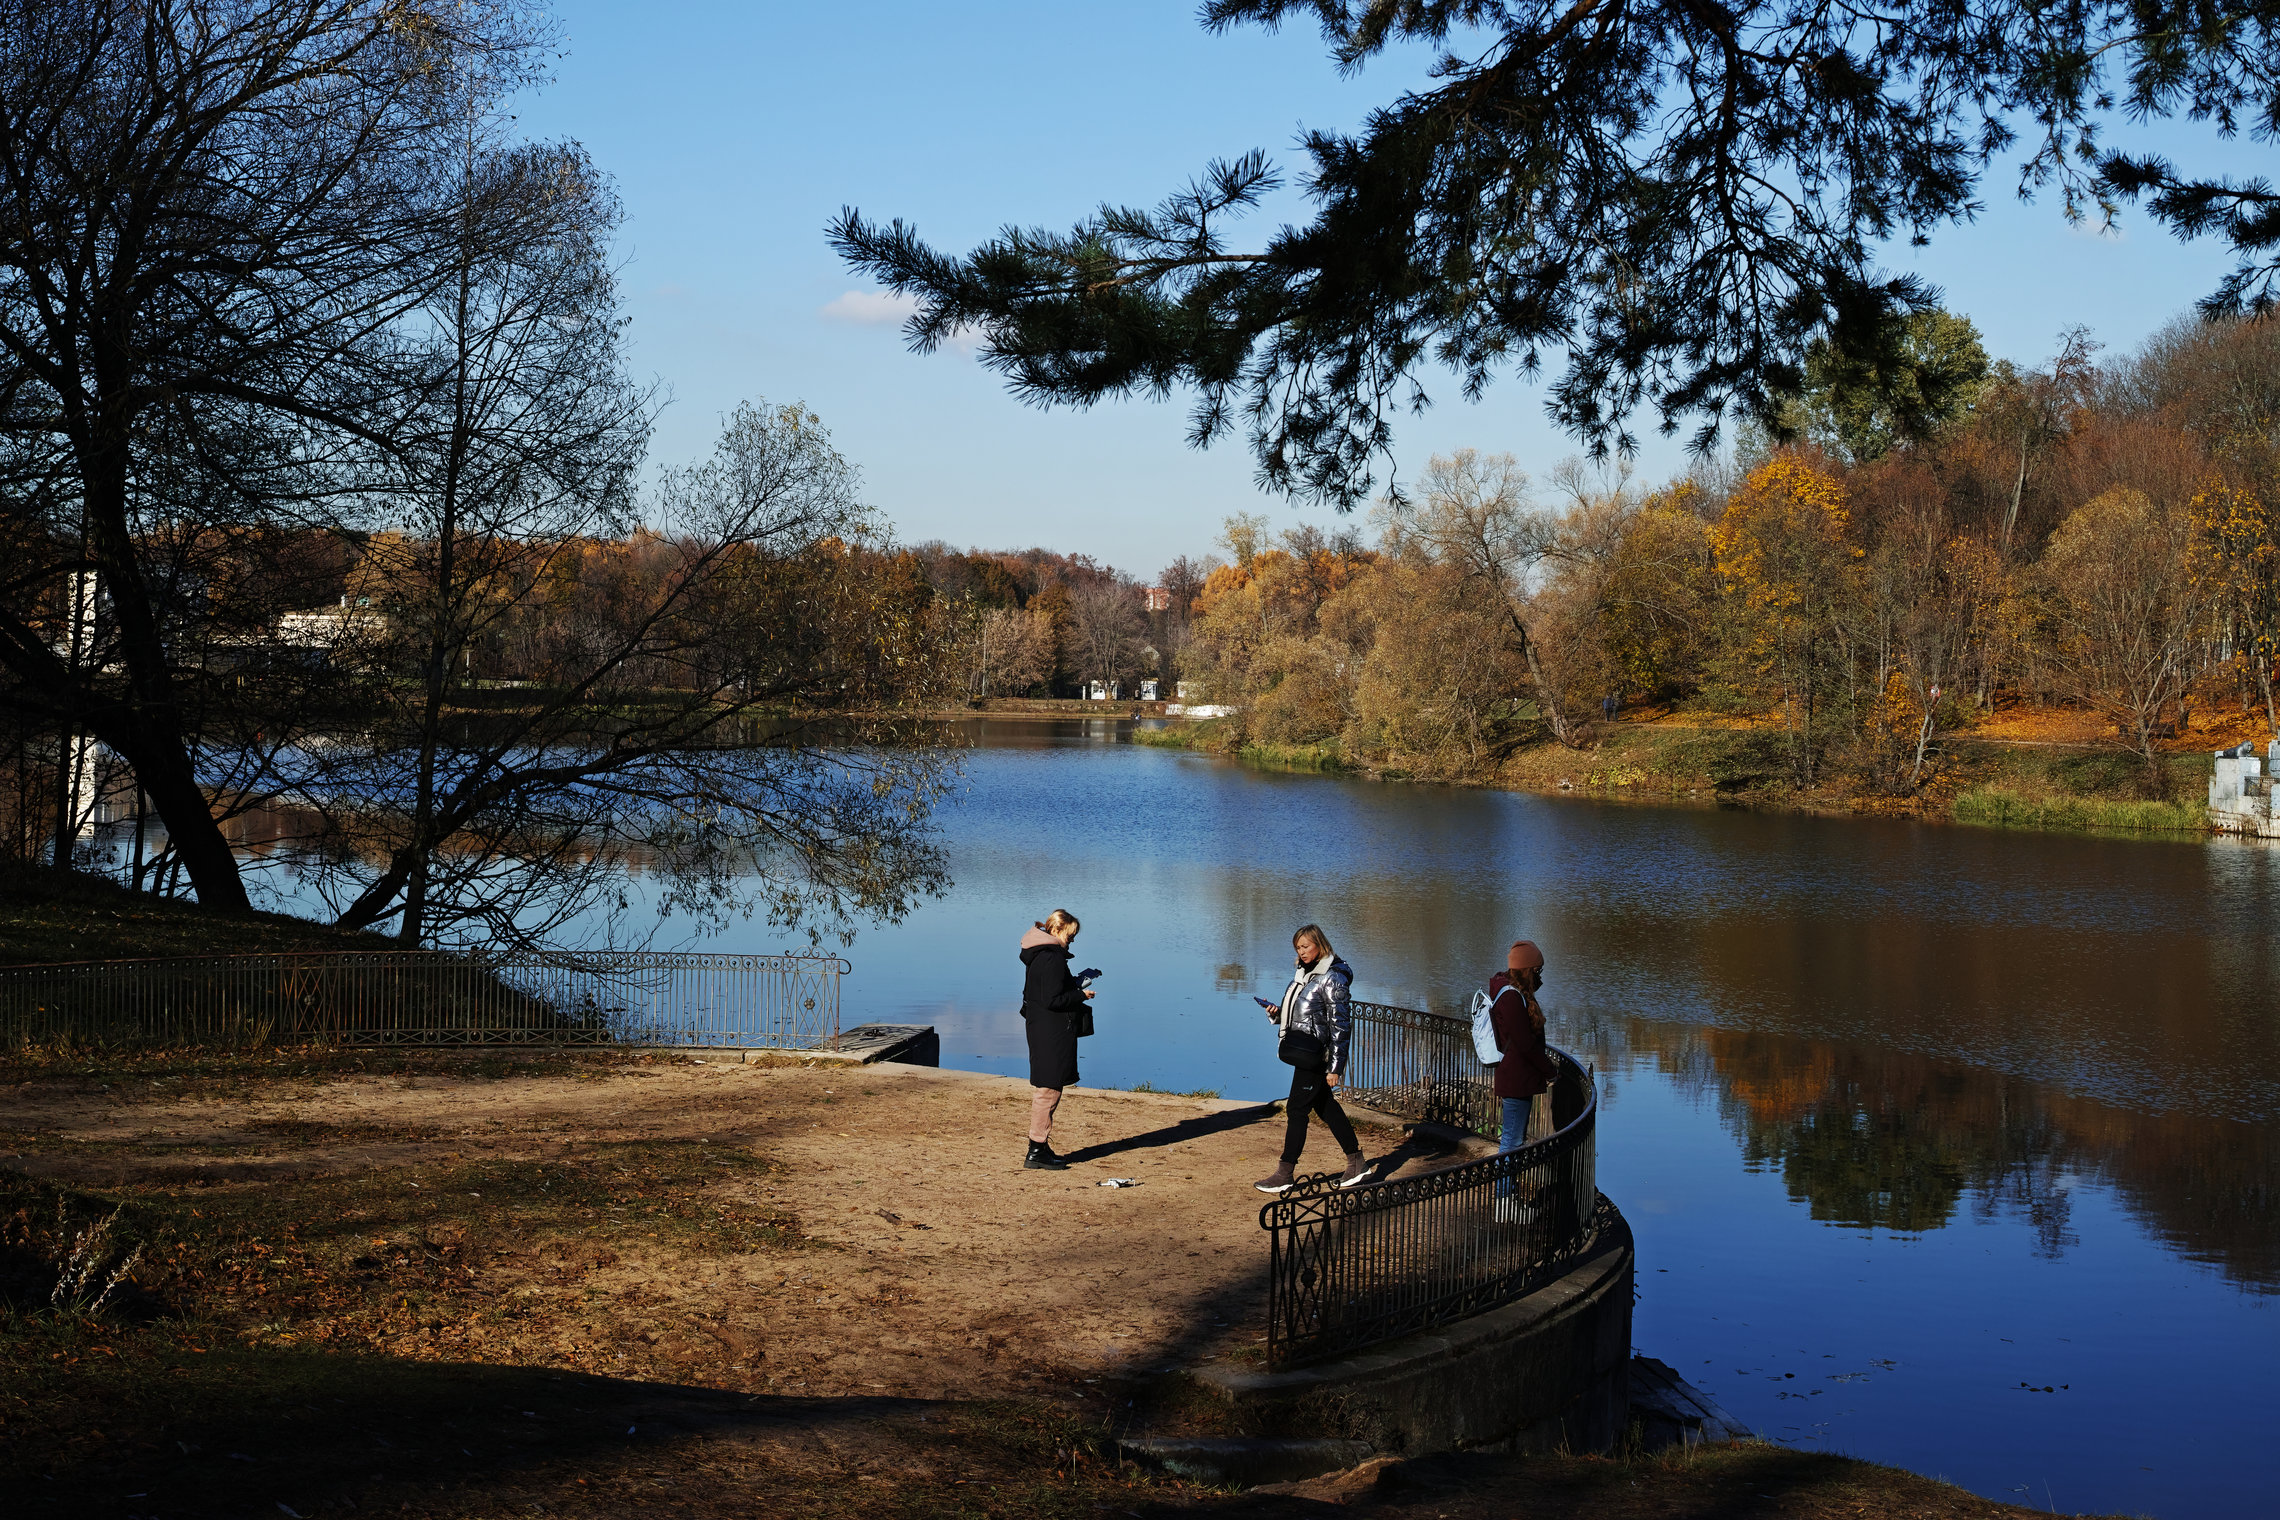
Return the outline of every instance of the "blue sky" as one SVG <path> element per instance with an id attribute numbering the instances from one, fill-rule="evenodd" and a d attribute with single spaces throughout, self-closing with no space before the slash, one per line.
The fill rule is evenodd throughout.
<path id="1" fill-rule="evenodd" d="M 739 400 L 804 400 L 818 412 L 903 540 L 1083 551 L 1145 577 L 1179 554 L 1204 552 L 1230 511 L 1265 511 L 1279 523 L 1333 518 L 1259 493 L 1240 444 L 1188 449 L 1184 404 L 1136 402 L 1044 413 L 1019 403 L 964 353 L 911 356 L 876 298 L 826 248 L 821 230 L 842 205 L 912 222 L 937 245 L 962 249 L 1009 222 L 1064 226 L 1104 199 L 1150 205 L 1213 159 L 1261 146 L 1287 167 L 1301 126 L 1352 126 L 1373 102 L 1419 76 L 1416 54 L 1341 80 L 1311 28 L 1205 34 L 1191 4 L 1074 5 L 970 0 L 960 5 L 617 4 L 578 0 L 555 9 L 565 37 L 553 84 L 520 104 L 521 125 L 534 136 L 578 139 L 619 185 L 628 215 L 620 240 L 635 367 L 671 389 L 653 453 L 670 464 L 700 456 Z M 2065 326 L 2086 324 L 2112 349 L 2129 349 L 2212 287 L 2230 263 L 2216 244 L 2179 245 L 2138 217 L 2111 238 L 2068 227 L 2050 200 L 2022 206 L 1991 182 L 1980 221 L 1946 233 L 1912 262 L 1980 326 L 1994 355 L 2040 363 Z M 1539 476 L 1576 449 L 1543 420 L 1541 387 L 1507 376 L 1477 405 L 1428 376 L 1439 406 L 1400 427 L 1398 468 L 1413 475 L 1432 453 L 1466 446 L 1513 452 Z M 1683 468 L 1679 446 L 1653 439 L 1639 461 L 1650 477 Z M 2270 160 L 2268 152 L 2234 144 L 2223 154 L 2236 168 Z"/>

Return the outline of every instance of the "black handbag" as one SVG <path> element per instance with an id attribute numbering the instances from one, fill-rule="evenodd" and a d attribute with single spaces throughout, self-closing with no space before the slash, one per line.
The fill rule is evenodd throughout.
<path id="1" fill-rule="evenodd" d="M 1069 1014 L 1073 1036 L 1077 1038 L 1089 1037 L 1095 1033 L 1092 1010 L 1089 1004 Z"/>
<path id="2" fill-rule="evenodd" d="M 1287 1030 L 1282 1034 L 1278 1047 L 1278 1057 L 1283 1063 L 1301 1070 L 1320 1071 L 1326 1068 L 1326 1050 L 1322 1041 L 1311 1033 L 1301 1030 Z"/>

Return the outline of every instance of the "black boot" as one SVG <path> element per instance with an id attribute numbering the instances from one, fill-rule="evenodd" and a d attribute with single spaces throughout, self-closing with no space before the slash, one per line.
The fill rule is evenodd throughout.
<path id="1" fill-rule="evenodd" d="M 1039 1169 L 1059 1171 L 1068 1169 L 1068 1163 L 1052 1151 L 1048 1142 L 1031 1140 L 1024 1163 L 1025 1169 Z"/>

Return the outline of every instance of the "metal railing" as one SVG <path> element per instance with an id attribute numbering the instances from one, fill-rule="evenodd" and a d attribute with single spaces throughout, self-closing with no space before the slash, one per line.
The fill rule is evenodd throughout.
<path id="1" fill-rule="evenodd" d="M 1500 1123 L 1500 1104 L 1483 1078 L 1484 1070 L 1473 1047 L 1468 1020 L 1421 1010 L 1357 1001 L 1349 1004 L 1353 1024 L 1340 1097 L 1412 1120 L 1443 1123 L 1478 1134 L 1496 1134 Z"/>
<path id="2" fill-rule="evenodd" d="M 1596 1089 L 1593 1073 L 1564 1052 L 1552 1051 L 1558 1070 L 1550 1090 L 1554 1132 L 1518 1150 L 1408 1178 L 1341 1190 L 1336 1172 L 1310 1176 L 1261 1210 L 1260 1223 L 1270 1236 L 1268 1364 L 1278 1368 L 1303 1364 L 1418 1332 L 1510 1302 L 1561 1276 L 1594 1245 L 1608 1212 L 1595 1186 Z M 1436 1074 L 1405 1088 L 1420 1106 L 1445 1112 L 1456 1099 L 1430 1059 L 1420 1056 L 1420 1068 Z M 1398 1025 L 1426 1038 L 1441 1033 L 1433 1025 Z M 1465 1098 L 1456 1111 L 1478 1113 L 1480 1099 Z M 1496 1101 L 1477 1074 L 1469 1084 Z"/>
<path id="3" fill-rule="evenodd" d="M 668 953 L 537 957 L 486 962 L 431 952 L 406 951 L 197 957 L 0 967 L 0 1046 L 73 1044 L 175 1046 L 290 1044 L 470 1046 L 531 1044 L 821 1048 L 835 1046 L 840 1032 L 839 979 L 851 967 L 837 956 L 810 954 L 763 956 Z"/>

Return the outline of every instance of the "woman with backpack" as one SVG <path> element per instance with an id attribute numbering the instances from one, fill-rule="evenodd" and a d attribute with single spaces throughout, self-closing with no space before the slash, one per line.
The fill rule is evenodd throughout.
<path id="1" fill-rule="evenodd" d="M 1500 1058 L 1492 1065 L 1494 1094 L 1501 1100 L 1500 1154 L 1518 1150 L 1526 1143 L 1536 1097 L 1547 1090 L 1556 1069 L 1547 1049 L 1544 1013 L 1534 995 L 1543 985 L 1544 955 L 1531 941 L 1521 940 L 1509 946 L 1507 969 L 1491 979 L 1487 987 L 1488 1012 Z M 1534 1219 L 1533 1206 L 1513 1196 L 1510 1184 L 1500 1185 L 1496 1209 L 1499 1222 L 1526 1223 Z"/>
<path id="2" fill-rule="evenodd" d="M 1261 1192 L 1276 1194 L 1291 1188 L 1305 1143 L 1310 1117 L 1319 1113 L 1345 1152 L 1346 1166 L 1339 1185 L 1351 1188 L 1367 1180 L 1369 1165 L 1352 1127 L 1334 1095 L 1344 1073 L 1351 1030 L 1350 999 L 1352 968 L 1335 954 L 1320 926 L 1308 924 L 1296 931 L 1293 941 L 1296 969 L 1280 1003 L 1255 998 L 1279 1024 L 1279 1057 L 1293 1069 L 1286 1109 L 1286 1138 L 1279 1167 L 1254 1185 Z"/>
<path id="3" fill-rule="evenodd" d="M 1070 973 L 1070 948 L 1081 927 L 1077 917 L 1058 908 L 1024 934 L 1018 951 L 1026 972 L 1021 1012 L 1025 1021 L 1033 1098 L 1024 1169 L 1066 1170 L 1067 1162 L 1052 1151 L 1049 1140 L 1053 1118 L 1066 1088 L 1078 1082 L 1077 1039 L 1091 1032 L 1091 1016 L 1086 1004 L 1095 994 L 1084 984 L 1099 972 Z"/>

